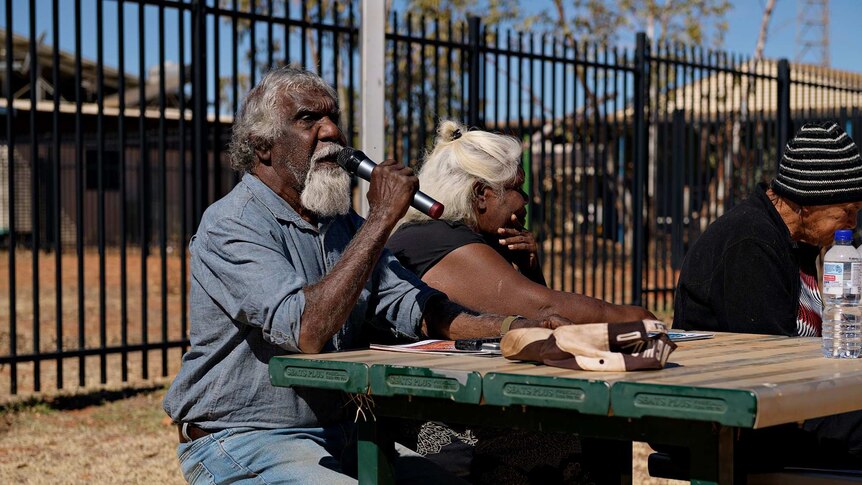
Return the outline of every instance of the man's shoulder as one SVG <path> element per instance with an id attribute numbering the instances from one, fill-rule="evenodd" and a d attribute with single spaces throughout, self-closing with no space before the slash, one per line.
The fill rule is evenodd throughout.
<path id="1" fill-rule="evenodd" d="M 722 239 L 729 242 L 745 240 L 752 240 L 773 243 L 779 242 L 786 238 L 781 229 L 764 209 L 755 200 L 746 200 L 731 209 L 709 226 L 703 236 Z"/>
<path id="2" fill-rule="evenodd" d="M 692 273 L 691 268 L 697 268 L 693 273 L 701 273 L 706 268 L 713 268 L 723 261 L 727 261 L 726 255 L 732 253 L 749 255 L 749 262 L 759 251 L 781 259 L 790 249 L 789 234 L 785 228 L 777 224 L 757 201 L 746 200 L 737 205 L 711 224 L 706 229 L 694 242 L 686 253 L 681 280 L 702 277 Z"/>
<path id="3" fill-rule="evenodd" d="M 250 222 L 260 222 L 259 220 L 267 219 L 269 212 L 264 205 L 255 202 L 255 198 L 244 183 L 240 182 L 230 191 L 206 209 L 201 220 L 200 227 L 204 229 L 230 221 L 237 221 L 244 220 Z"/>

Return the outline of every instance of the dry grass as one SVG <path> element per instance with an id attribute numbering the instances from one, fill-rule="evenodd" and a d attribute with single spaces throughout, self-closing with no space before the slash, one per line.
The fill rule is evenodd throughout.
<path id="1" fill-rule="evenodd" d="M 160 409 L 165 387 L 160 386 L 133 390 L 99 391 L 88 394 L 66 395 L 26 401 L 0 409 L 0 483 L 43 484 L 119 483 L 140 484 L 184 484 L 175 458 L 176 432 Z"/>
<path id="2" fill-rule="evenodd" d="M 61 484 L 99 483 L 184 484 L 175 458 L 176 431 L 160 406 L 166 385 L 179 368 L 181 349 L 169 349 L 163 366 L 162 351 L 148 351 L 145 358 L 141 351 L 128 354 L 126 362 L 127 375 L 124 383 L 122 355 L 106 355 L 103 376 L 100 356 L 89 356 L 84 359 L 84 379 L 81 385 L 78 358 L 63 359 L 61 380 L 56 361 L 43 361 L 38 367 L 32 363 L 18 364 L 14 369 L 18 392 L 11 395 L 12 365 L 0 365 L 0 483 L 52 483 Z M 60 267 L 62 312 L 57 312 L 57 267 L 54 253 L 38 253 L 34 272 L 32 252 L 18 248 L 15 255 L 16 350 L 20 354 L 32 353 L 37 346 L 33 337 L 37 327 L 40 335 L 38 347 L 41 351 L 57 351 L 59 341 L 64 350 L 77 349 L 81 338 L 88 349 L 100 346 L 100 273 L 98 252 L 88 249 L 83 260 L 83 320 L 79 322 L 78 259 L 74 253 L 62 253 Z M 143 267 L 140 252 L 131 248 L 127 255 L 127 341 L 131 344 L 140 343 L 145 333 L 149 341 L 162 340 L 162 269 L 158 252 L 151 253 Z M 121 344 L 120 252 L 110 249 L 105 255 L 105 341 L 108 346 Z M 166 309 L 169 340 L 180 340 L 181 261 L 175 252 L 166 258 Z M 11 315 L 9 254 L 0 251 L 0 315 Z M 10 345 L 9 319 L 5 318 L 0 333 L 0 350 L 7 355 Z M 148 324 L 145 329 L 141 324 L 144 273 L 146 277 Z M 39 310 L 38 328 L 35 324 L 34 295 Z M 38 272 L 38 293 L 34 291 L 34 273 Z M 59 336 L 56 328 L 59 315 L 62 324 Z M 41 384 L 38 392 L 34 381 L 38 374 Z"/>

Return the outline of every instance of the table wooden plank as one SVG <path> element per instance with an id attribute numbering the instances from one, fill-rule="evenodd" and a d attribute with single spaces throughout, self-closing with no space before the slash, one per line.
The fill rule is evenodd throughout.
<path id="1" fill-rule="evenodd" d="M 809 339 L 782 337 L 766 341 L 742 341 L 726 345 L 714 346 L 697 345 L 703 341 L 688 342 L 680 345 L 669 357 L 669 363 L 679 363 L 684 362 L 688 364 L 713 363 L 723 363 L 729 360 L 734 360 L 742 358 L 748 358 L 752 355 L 758 355 L 764 352 L 768 354 L 792 352 L 812 347 Z"/>
<path id="2" fill-rule="evenodd" d="M 733 359 L 726 359 L 722 362 L 678 360 L 669 364 L 667 368 L 658 372 L 629 373 L 617 380 L 629 382 L 647 382 L 659 384 L 686 385 L 714 380 L 721 380 L 733 388 L 732 381 L 742 379 L 763 372 L 763 366 L 772 366 L 769 372 L 790 373 L 799 371 L 803 361 L 807 361 L 807 365 L 812 365 L 808 359 L 813 359 L 815 363 L 822 362 L 823 358 L 816 355 L 811 358 L 811 353 L 801 351 L 797 352 L 775 353 L 746 352 Z"/>
<path id="3" fill-rule="evenodd" d="M 823 357 L 809 357 L 807 358 L 798 358 L 792 361 L 760 362 L 749 366 L 713 371 L 706 371 L 696 374 L 684 375 L 666 379 L 655 379 L 648 382 L 660 384 L 687 385 L 694 385 L 706 387 L 716 387 L 746 389 L 763 385 L 773 386 L 796 382 L 801 379 L 807 380 L 818 379 L 831 379 L 836 373 L 857 374 L 862 370 L 862 366 L 853 364 L 849 365 L 836 365 L 832 371 L 823 367 Z"/>
<path id="4" fill-rule="evenodd" d="M 862 360 L 846 359 L 825 359 L 820 352 L 820 339 L 765 336 L 725 337 L 718 334 L 709 349 L 695 348 L 696 340 L 671 355 L 671 362 L 678 365 L 658 372 L 629 374 L 613 383 L 611 390 L 611 407 L 614 414 L 627 417 L 660 416 L 708 420 L 734 426 L 763 427 L 854 410 L 862 403 Z M 719 353 L 723 347 L 728 352 L 724 356 Z"/>
<path id="5" fill-rule="evenodd" d="M 785 423 L 801 421 L 815 417 L 825 416 L 860 410 L 862 403 L 862 375 L 855 373 L 851 375 L 840 375 L 831 380 L 808 380 L 773 387 L 765 386 L 757 390 L 758 406 L 758 415 L 754 428 L 760 428 Z"/>
<path id="6" fill-rule="evenodd" d="M 368 359 L 372 359 L 380 353 L 377 351 L 366 349 L 361 349 L 359 350 L 327 353 L 309 354 L 303 354 L 299 353 L 282 356 L 277 358 L 288 358 L 298 360 L 328 360 L 348 362 L 363 362 Z"/>
<path id="7" fill-rule="evenodd" d="M 679 349 L 694 348 L 698 348 L 702 349 L 706 348 L 732 346 L 755 342 L 766 341 L 785 340 L 789 337 L 773 335 L 752 334 L 726 333 L 722 332 L 709 332 L 714 334 L 713 338 L 689 341 L 676 342 Z"/>
<path id="8" fill-rule="evenodd" d="M 707 350 L 691 347 L 681 348 L 672 354 L 666 368 L 657 372 L 648 372 L 628 373 L 619 380 L 635 382 L 652 382 L 666 384 L 676 384 L 675 380 L 698 375 L 712 373 L 720 373 L 729 378 L 733 373 L 746 372 L 753 367 L 774 362 L 788 362 L 791 366 L 794 361 L 814 355 L 819 357 L 819 344 L 815 344 L 811 339 L 779 337 L 766 340 L 750 340 L 742 345 L 731 346 L 720 352 L 716 352 L 717 346 Z M 697 340 L 688 344 L 698 344 Z"/>
<path id="9" fill-rule="evenodd" d="M 538 363 L 521 361 L 509 361 L 510 364 L 491 371 L 492 372 L 519 375 L 524 375 L 554 377 L 563 377 L 577 379 L 605 381 L 612 382 L 625 376 L 626 372 L 607 372 L 579 371 L 563 368 L 543 365 Z"/>

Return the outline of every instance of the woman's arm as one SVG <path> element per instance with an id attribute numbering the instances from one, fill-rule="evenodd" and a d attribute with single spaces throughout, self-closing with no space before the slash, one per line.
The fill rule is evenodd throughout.
<path id="1" fill-rule="evenodd" d="M 555 291 L 534 282 L 518 272 L 492 248 L 484 244 L 475 243 L 463 246 L 449 253 L 425 273 L 422 280 L 431 286 L 447 294 L 450 299 L 460 305 L 482 313 L 492 313 L 500 315 L 520 315 L 533 319 L 540 319 L 550 315 L 557 314 L 576 323 L 613 322 L 631 321 L 646 318 L 655 318 L 651 313 L 640 307 L 609 304 L 601 300 L 573 293 Z"/>
<path id="2" fill-rule="evenodd" d="M 474 315 L 468 310 L 448 299 L 440 298 L 431 302 L 426 306 L 423 318 L 423 332 L 430 337 L 454 340 L 474 338 L 495 337 L 501 334 L 504 316 L 489 314 Z M 519 318 L 511 322 L 510 329 L 538 327 L 552 329 L 573 323 L 557 315 L 549 315 L 540 319 Z"/>

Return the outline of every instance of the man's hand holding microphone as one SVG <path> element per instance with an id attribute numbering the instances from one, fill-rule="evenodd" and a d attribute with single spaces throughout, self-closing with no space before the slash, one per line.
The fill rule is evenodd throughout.
<path id="1" fill-rule="evenodd" d="M 397 215 L 392 223 L 396 223 L 407 212 L 408 204 L 432 218 L 437 219 L 443 214 L 444 206 L 420 191 L 418 179 L 411 169 L 392 159 L 386 160 L 379 165 L 369 159 L 363 152 L 348 147 L 342 149 L 337 158 L 337 163 L 346 171 L 371 183 L 368 194 L 368 199 L 371 212 L 386 209 L 386 215 L 390 217 L 389 211 L 394 208 L 393 215 Z"/>

